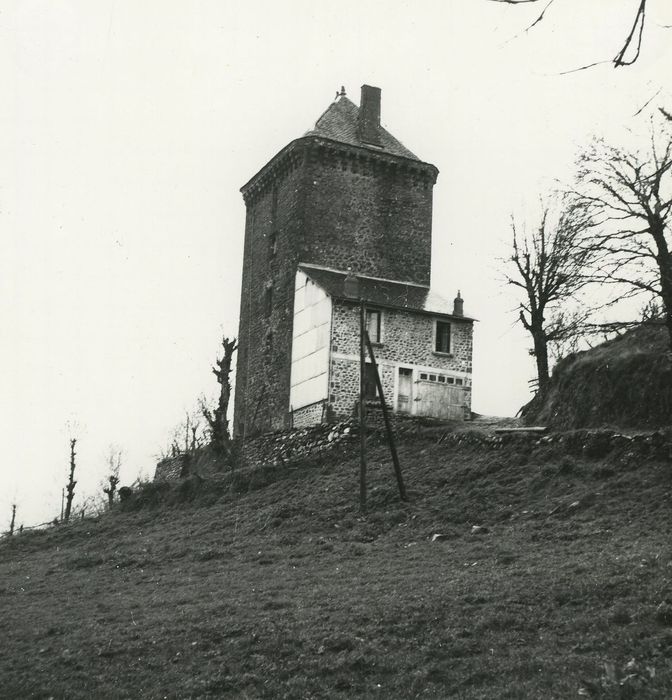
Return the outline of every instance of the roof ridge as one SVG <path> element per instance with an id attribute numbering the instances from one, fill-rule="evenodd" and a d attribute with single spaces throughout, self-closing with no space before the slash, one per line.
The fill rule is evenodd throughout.
<path id="1" fill-rule="evenodd" d="M 346 95 L 341 95 L 339 94 L 327 107 L 320 115 L 316 121 L 312 129 L 310 129 L 303 135 L 307 135 L 314 131 L 317 125 L 322 118 L 337 104 L 343 101 L 349 102 L 353 107 L 358 108 Z"/>
<path id="2" fill-rule="evenodd" d="M 377 307 L 393 309 L 442 317 L 470 323 L 477 320 L 469 316 L 456 314 L 454 304 L 444 297 L 427 286 L 409 282 L 359 275 L 359 290 L 356 296 L 372 308 Z M 332 298 L 346 302 L 357 301 L 354 297 L 346 292 L 347 272 L 325 266 L 306 263 L 298 263 L 297 270 L 323 289 Z"/>
<path id="3" fill-rule="evenodd" d="M 359 274 L 351 270 L 345 270 L 309 263 L 299 262 L 297 266 L 316 269 L 346 275 L 350 272 L 357 277 L 371 280 L 411 286 L 429 290 L 431 286 L 409 281 L 379 277 L 368 275 Z"/>

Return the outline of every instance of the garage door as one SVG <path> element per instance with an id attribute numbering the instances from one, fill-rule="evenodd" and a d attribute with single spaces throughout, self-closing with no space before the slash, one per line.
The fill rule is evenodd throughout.
<path id="1" fill-rule="evenodd" d="M 420 381 L 418 385 L 417 406 L 416 411 L 418 415 L 446 419 L 464 420 L 465 393 L 464 388 L 431 382 Z"/>

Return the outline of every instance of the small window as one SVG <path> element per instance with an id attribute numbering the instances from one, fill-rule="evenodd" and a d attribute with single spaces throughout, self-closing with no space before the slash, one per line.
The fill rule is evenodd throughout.
<path id="1" fill-rule="evenodd" d="M 435 382 L 437 378 L 436 375 L 432 374 L 430 374 L 429 377 L 429 381 L 431 381 Z"/>
<path id="2" fill-rule="evenodd" d="M 438 381 L 441 383 L 445 383 L 446 381 L 446 377 L 443 375 L 438 375 Z"/>
<path id="3" fill-rule="evenodd" d="M 443 353 L 447 354 L 450 353 L 451 329 L 450 322 L 436 321 L 435 351 L 439 353 Z"/>
<path id="4" fill-rule="evenodd" d="M 420 379 L 422 380 L 426 380 L 427 378 L 427 374 L 425 373 L 421 373 L 420 375 Z"/>
<path id="5" fill-rule="evenodd" d="M 371 343 L 381 343 L 381 312 L 378 310 L 373 310 L 367 309 L 366 314 L 366 329 Z"/>
<path id="6" fill-rule="evenodd" d="M 454 384 L 454 378 L 452 377 L 447 377 L 446 380 L 448 384 Z"/>
<path id="7" fill-rule="evenodd" d="M 365 399 L 376 399 L 378 395 L 376 377 L 376 372 L 373 364 L 368 363 L 365 365 L 364 388 L 364 395 Z"/>
<path id="8" fill-rule="evenodd" d="M 458 385 L 463 385 L 463 379 L 461 378 L 456 378 L 455 380 L 455 384 Z"/>

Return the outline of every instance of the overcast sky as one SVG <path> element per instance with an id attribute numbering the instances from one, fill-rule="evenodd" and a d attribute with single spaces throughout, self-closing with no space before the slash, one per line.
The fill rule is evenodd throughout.
<path id="1" fill-rule="evenodd" d="M 70 425 L 79 439 L 77 497 L 93 492 L 104 475 L 106 453 L 111 442 L 124 449 L 122 484 L 153 473 L 155 457 L 168 444 L 171 431 L 202 392 L 214 397 L 217 387 L 210 369 L 222 333 L 237 334 L 244 214 L 239 188 L 286 143 L 309 130 L 342 85 L 357 104 L 362 82 L 382 87 L 382 123 L 410 149 L 441 170 L 434 192 L 433 286 L 450 299 L 461 288 L 466 312 L 476 317 L 473 408 L 480 413 L 512 414 L 528 399 L 527 382 L 534 374 L 525 337 L 514 325 L 513 299 L 501 283 L 497 258 L 505 254 L 510 212 L 525 210 L 559 178 L 569 179 L 578 149 L 596 132 L 616 141 L 660 104 L 672 106 L 671 5 L 668 0 L 650 0 L 642 54 L 635 66 L 616 70 L 609 64 L 565 75 L 559 73 L 615 56 L 633 21 L 637 0 L 555 0 L 539 25 L 524 33 L 543 5 L 510 6 L 485 0 L 284 2 L 53 0 L 0 1 L 0 403 L 0 531 L 8 526 L 11 502 L 18 503 L 18 522 L 33 524 L 57 515 L 67 474 Z M 632 117 L 654 94 L 657 98 L 636 118 Z"/>

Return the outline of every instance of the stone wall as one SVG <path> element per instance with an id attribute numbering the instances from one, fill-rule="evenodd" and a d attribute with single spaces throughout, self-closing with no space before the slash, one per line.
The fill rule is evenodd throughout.
<path id="1" fill-rule="evenodd" d="M 176 480 L 188 474 L 190 463 L 190 455 L 183 453 L 172 457 L 163 459 L 158 462 L 156 466 L 154 478 L 155 481 L 169 481 Z"/>
<path id="2" fill-rule="evenodd" d="M 473 323 L 466 321 L 451 321 L 451 354 L 434 353 L 434 329 L 435 317 L 404 311 L 383 309 L 381 320 L 381 343 L 375 345 L 374 350 L 386 401 L 389 406 L 394 408 L 398 366 L 413 368 L 416 382 L 424 369 L 425 374 L 441 372 L 460 380 L 464 398 L 464 417 L 469 418 L 471 406 Z M 330 388 L 329 405 L 335 418 L 344 418 L 352 415 L 359 396 L 359 308 L 346 302 L 334 303 L 332 321 L 332 353 L 330 369 Z"/>
<path id="3" fill-rule="evenodd" d="M 315 455 L 331 450 L 337 446 L 346 445 L 354 439 L 356 432 L 354 426 L 348 422 L 343 422 L 330 425 L 323 424 L 310 427 L 265 434 L 245 441 L 242 448 L 242 454 L 243 462 L 246 467 L 273 466 L 286 465 L 308 456 Z"/>
<path id="4" fill-rule="evenodd" d="M 325 422 L 327 417 L 327 405 L 325 399 L 295 410 L 292 415 L 293 428 L 300 428 L 314 425 Z"/>
<path id="5" fill-rule="evenodd" d="M 303 215 L 305 204 L 305 171 L 303 158 L 297 156 L 284 168 L 278 171 L 269 185 L 247 201 L 245 240 L 234 411 L 234 434 L 240 435 L 289 427 L 289 388 L 291 365 L 291 346 L 295 275 L 304 236 Z"/>
<path id="6" fill-rule="evenodd" d="M 303 261 L 345 270 L 349 267 L 358 274 L 429 284 L 431 268 L 432 192 L 437 172 L 433 166 L 366 150 L 343 146 L 325 141 L 318 141 L 310 145 L 309 170 L 309 190 L 306 202 L 307 255 Z"/>
<path id="7" fill-rule="evenodd" d="M 395 362 L 424 366 L 460 373 L 472 373 L 473 334 L 473 322 L 451 319 L 451 354 L 434 353 L 434 324 L 436 317 L 419 313 L 399 310 L 382 309 L 381 324 L 381 343 L 374 346 L 374 350 L 377 360 Z M 332 352 L 349 356 L 359 356 L 359 306 L 346 302 L 334 303 L 332 326 Z"/>
<path id="8" fill-rule="evenodd" d="M 488 449 L 497 450 L 509 445 L 526 446 L 558 452 L 563 455 L 573 455 L 592 460 L 617 457 L 633 460 L 650 457 L 672 459 L 672 429 L 626 434 L 612 429 L 580 429 L 571 431 L 550 433 L 542 436 L 534 433 L 519 432 L 501 433 L 482 432 L 473 430 L 444 433 L 437 442 L 443 447 L 448 449 L 460 446 L 470 446 L 480 450 Z M 618 461 L 614 459 L 613 466 L 617 469 Z"/>
<path id="9" fill-rule="evenodd" d="M 399 414 L 391 416 L 396 441 L 401 442 L 405 436 L 431 435 L 444 451 L 465 446 L 481 451 L 501 449 L 509 445 L 554 450 L 564 455 L 571 454 L 590 459 L 599 459 L 614 455 L 631 460 L 654 456 L 672 460 L 672 429 L 625 434 L 612 430 L 580 430 L 545 434 L 521 432 L 495 433 L 491 431 L 455 429 L 455 425 Z M 350 457 L 357 448 L 359 435 L 358 421 L 353 419 L 339 423 L 265 434 L 247 440 L 241 449 L 244 467 L 285 466 L 311 456 L 346 453 Z M 189 466 L 204 477 L 215 473 L 212 462 L 204 463 L 197 453 L 192 458 L 185 454 L 162 460 L 157 464 L 154 481 L 175 481 L 190 475 Z M 385 440 L 382 415 L 379 408 L 372 406 L 367 411 L 367 433 Z"/>

